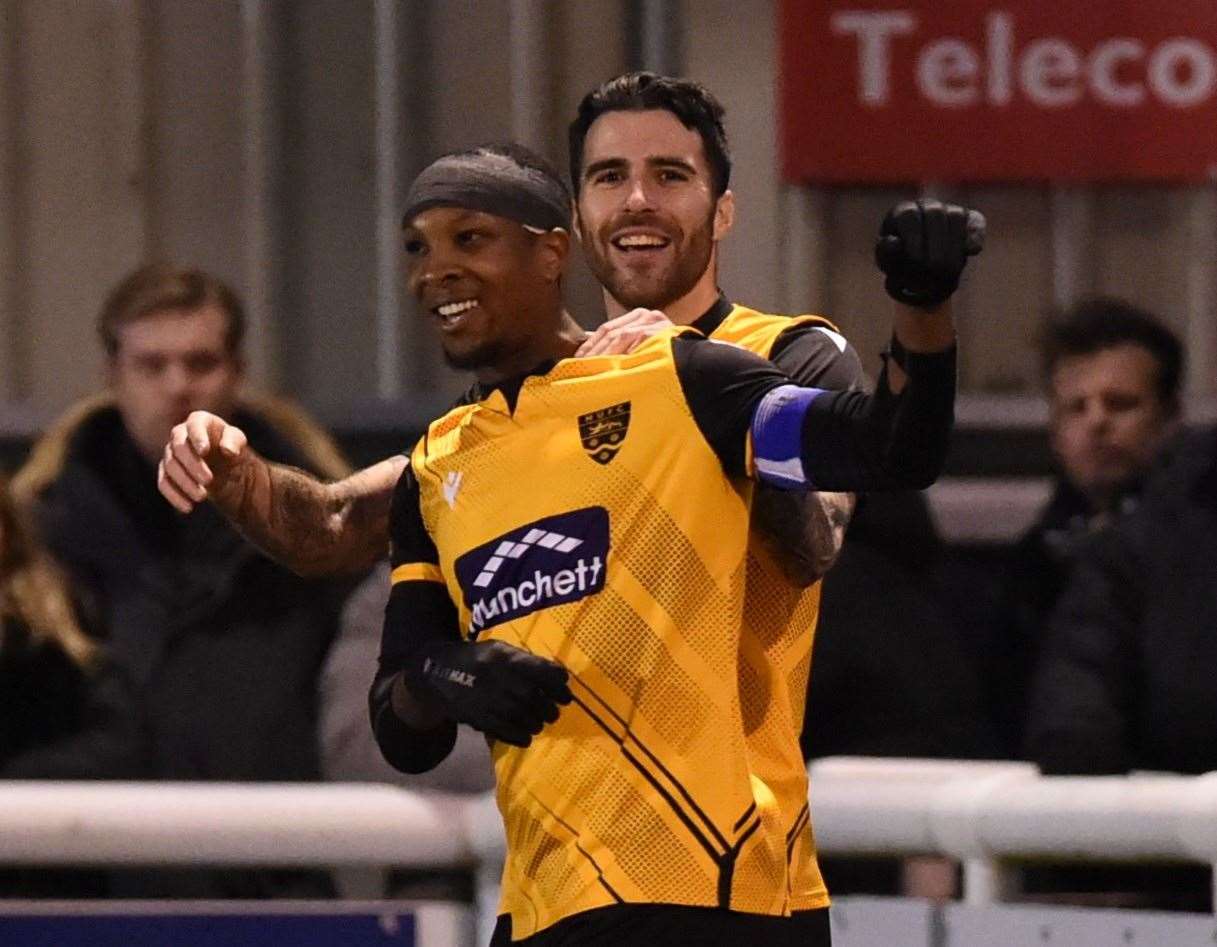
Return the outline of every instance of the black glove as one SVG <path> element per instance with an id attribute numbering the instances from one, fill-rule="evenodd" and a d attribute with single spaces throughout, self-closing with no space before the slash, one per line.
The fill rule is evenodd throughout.
<path id="1" fill-rule="evenodd" d="M 968 257 L 979 254 L 984 245 L 985 219 L 981 213 L 958 205 L 932 200 L 898 202 L 884 217 L 875 249 L 876 264 L 886 276 L 885 291 L 898 302 L 915 307 L 931 308 L 941 304 L 955 292 Z"/>
<path id="2" fill-rule="evenodd" d="M 436 641 L 428 643 L 415 666 L 407 672 L 407 682 L 413 689 L 433 696 L 452 719 L 469 725 L 496 740 L 523 747 L 547 724 L 557 720 L 559 708 L 572 700 L 567 671 L 560 665 L 503 642 Z"/>

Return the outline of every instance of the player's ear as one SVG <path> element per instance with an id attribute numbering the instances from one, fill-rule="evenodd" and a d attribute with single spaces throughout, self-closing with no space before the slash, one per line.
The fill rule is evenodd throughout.
<path id="1" fill-rule="evenodd" d="M 583 240 L 581 223 L 578 209 L 576 205 L 572 210 L 572 216 L 571 231 L 577 240 L 582 244 Z"/>
<path id="2" fill-rule="evenodd" d="M 720 240 L 729 232 L 734 222 L 734 199 L 733 192 L 728 189 L 717 200 L 714 214 L 713 233 L 713 239 Z"/>
<path id="3" fill-rule="evenodd" d="M 552 229 L 537 236 L 537 248 L 542 272 L 547 281 L 554 282 L 561 278 L 570 248 L 570 235 L 563 229 Z"/>

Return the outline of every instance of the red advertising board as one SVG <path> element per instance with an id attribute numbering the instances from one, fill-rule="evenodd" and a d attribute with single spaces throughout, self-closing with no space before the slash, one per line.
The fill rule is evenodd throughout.
<path id="1" fill-rule="evenodd" d="M 1217 0 L 834 0 L 782 0 L 780 15 L 783 174 L 791 181 L 826 183 L 901 183 L 921 181 L 1202 181 L 1217 178 Z"/>

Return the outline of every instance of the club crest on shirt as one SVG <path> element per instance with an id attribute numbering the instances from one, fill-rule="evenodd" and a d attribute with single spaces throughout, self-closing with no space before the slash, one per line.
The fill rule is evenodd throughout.
<path id="1" fill-rule="evenodd" d="M 631 403 L 627 401 L 579 416 L 578 425 L 582 445 L 590 458 L 601 465 L 606 465 L 613 460 L 626 436 L 629 427 Z"/>

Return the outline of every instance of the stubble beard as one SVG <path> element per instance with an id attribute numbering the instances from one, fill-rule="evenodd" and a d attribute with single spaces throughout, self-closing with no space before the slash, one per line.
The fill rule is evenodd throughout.
<path id="1" fill-rule="evenodd" d="M 713 247 L 713 213 L 703 226 L 696 229 L 684 244 L 673 241 L 676 251 L 674 259 L 663 270 L 650 270 L 638 276 L 626 266 L 616 267 L 612 262 L 613 247 L 607 238 L 600 243 L 606 252 L 587 255 L 590 268 L 598 281 L 615 301 L 626 309 L 644 308 L 661 310 L 688 294 L 696 285 L 709 266 Z"/>

